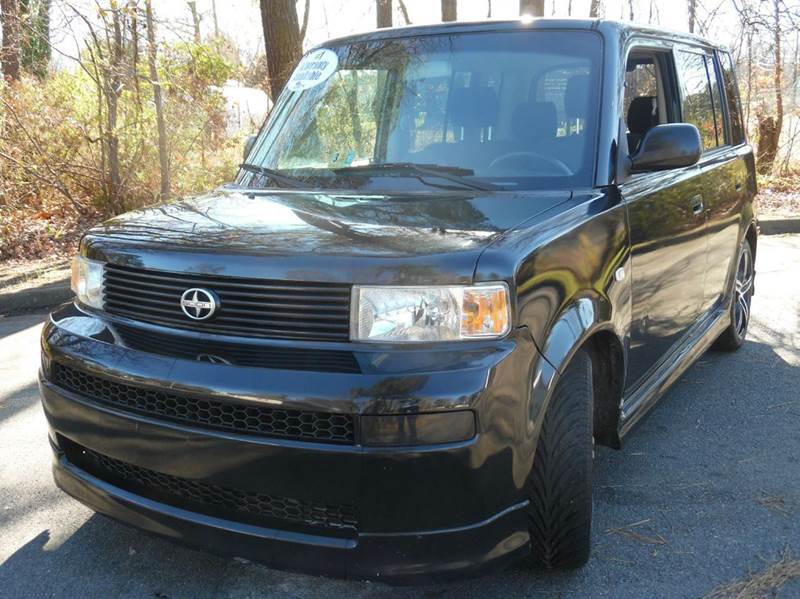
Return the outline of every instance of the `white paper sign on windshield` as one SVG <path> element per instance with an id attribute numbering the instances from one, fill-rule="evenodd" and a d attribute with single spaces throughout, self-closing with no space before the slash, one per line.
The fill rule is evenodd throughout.
<path id="1" fill-rule="evenodd" d="M 337 70 L 338 64 L 338 57 L 336 53 L 328 49 L 319 49 L 305 56 L 298 65 L 287 84 L 287 88 L 293 92 L 301 91 L 309 89 L 321 84 L 325 81 Z"/>

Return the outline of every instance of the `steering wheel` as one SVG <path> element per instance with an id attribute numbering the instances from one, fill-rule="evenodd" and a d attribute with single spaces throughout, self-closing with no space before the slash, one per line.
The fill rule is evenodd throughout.
<path id="1" fill-rule="evenodd" d="M 557 169 L 562 175 L 569 176 L 573 175 L 572 171 L 565 163 L 558 159 L 550 157 L 531 151 L 516 151 L 504 154 L 496 158 L 489 164 L 489 168 L 494 168 L 500 166 L 505 162 L 509 162 L 515 159 L 524 158 L 534 161 L 541 161 Z"/>

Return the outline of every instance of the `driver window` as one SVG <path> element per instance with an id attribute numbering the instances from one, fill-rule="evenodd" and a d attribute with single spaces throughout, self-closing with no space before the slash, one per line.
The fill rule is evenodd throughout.
<path id="1" fill-rule="evenodd" d="M 627 128 L 627 136 L 629 154 L 633 155 L 637 152 L 646 133 L 655 126 L 667 122 L 666 115 L 666 105 L 659 63 L 654 53 L 633 51 L 627 61 L 626 67 L 623 106 Z"/>

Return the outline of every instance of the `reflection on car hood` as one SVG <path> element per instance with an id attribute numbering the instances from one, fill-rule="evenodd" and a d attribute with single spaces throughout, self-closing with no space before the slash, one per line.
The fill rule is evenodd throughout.
<path id="1" fill-rule="evenodd" d="M 189 252 L 208 255 L 274 256 L 275 260 L 305 258 L 304 265 L 318 271 L 324 268 L 321 263 L 314 265 L 313 257 L 381 259 L 429 259 L 446 254 L 451 262 L 459 254 L 459 277 L 471 276 L 479 253 L 497 237 L 527 219 L 568 199 L 570 191 L 516 194 L 512 193 L 453 192 L 386 195 L 359 195 L 288 191 L 251 192 L 223 189 L 213 194 L 175 202 L 122 215 L 93 228 L 87 235 L 84 245 L 101 259 L 152 267 L 145 255 L 160 252 L 164 255 Z M 199 272 L 210 268 L 187 264 L 174 264 L 170 267 Z M 114 260 L 114 252 L 127 254 L 125 260 Z M 130 260 L 137 252 L 141 259 Z"/>

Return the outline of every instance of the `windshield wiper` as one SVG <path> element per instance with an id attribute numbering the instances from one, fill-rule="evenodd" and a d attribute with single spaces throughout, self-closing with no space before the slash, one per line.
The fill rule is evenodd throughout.
<path id="1" fill-rule="evenodd" d="M 239 165 L 240 169 L 267 177 L 275 183 L 283 187 L 296 188 L 307 188 L 308 186 L 304 181 L 286 174 L 281 171 L 261 166 L 248 163 L 243 163 Z"/>
<path id="2" fill-rule="evenodd" d="M 489 183 L 467 180 L 466 177 L 474 174 L 473 170 L 459 167 L 431 164 L 421 164 L 405 162 L 389 162 L 391 163 L 368 164 L 332 169 L 334 173 L 343 175 L 374 172 L 384 174 L 409 174 L 421 179 L 423 177 L 433 177 L 446 180 L 466 188 L 485 191 L 494 191 L 502 188 Z M 423 181 L 423 182 L 437 187 L 441 186 Z"/>

